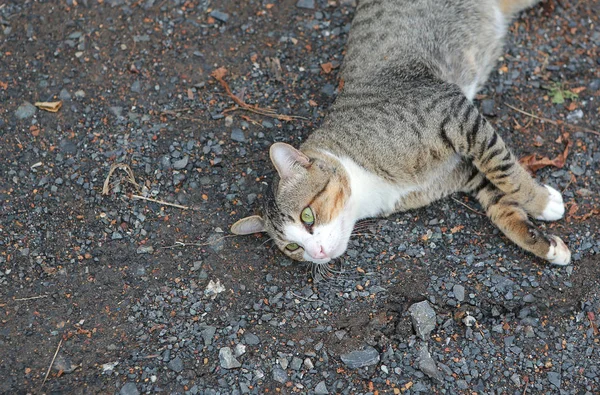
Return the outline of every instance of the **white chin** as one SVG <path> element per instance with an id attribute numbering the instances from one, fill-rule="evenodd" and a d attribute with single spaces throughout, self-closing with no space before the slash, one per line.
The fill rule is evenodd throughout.
<path id="1" fill-rule="evenodd" d="M 325 264 L 330 262 L 331 260 L 331 258 L 318 259 L 312 257 L 307 254 L 304 255 L 304 260 L 310 262 L 317 264 Z"/>

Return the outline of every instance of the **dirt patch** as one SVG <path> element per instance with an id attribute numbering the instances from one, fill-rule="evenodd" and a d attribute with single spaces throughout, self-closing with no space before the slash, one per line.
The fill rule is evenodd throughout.
<path id="1" fill-rule="evenodd" d="M 548 281 L 541 284 L 539 291 L 534 294 L 536 300 L 534 304 L 543 315 L 547 315 L 551 319 L 563 319 L 573 312 L 581 308 L 581 304 L 593 290 L 597 290 L 600 285 L 600 265 L 598 258 L 588 256 L 575 263 L 573 272 L 571 276 L 565 279 L 560 286 L 555 283 Z"/>

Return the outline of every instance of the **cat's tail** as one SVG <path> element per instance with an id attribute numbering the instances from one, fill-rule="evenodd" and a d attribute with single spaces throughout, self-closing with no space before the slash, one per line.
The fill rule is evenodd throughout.
<path id="1" fill-rule="evenodd" d="M 498 5 L 503 14 L 509 18 L 524 10 L 537 4 L 541 0 L 499 0 Z"/>

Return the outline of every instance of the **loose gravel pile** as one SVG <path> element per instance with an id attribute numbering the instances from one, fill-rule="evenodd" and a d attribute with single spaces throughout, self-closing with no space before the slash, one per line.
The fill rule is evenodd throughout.
<path id="1" fill-rule="evenodd" d="M 341 87 L 338 72 L 354 10 L 353 1 L 295 0 L 290 1 L 128 0 L 69 0 L 58 2 L 11 2 L 0 6 L 0 359 L 0 393 L 176 393 L 195 394 L 332 393 L 600 394 L 600 204 L 600 111 L 599 5 L 595 2 L 545 2 L 513 23 L 507 48 L 488 84 L 477 98 L 478 106 L 520 156 L 536 154 L 554 159 L 571 142 L 565 166 L 538 169 L 536 177 L 562 191 L 568 209 L 565 220 L 538 225 L 564 239 L 573 253 L 572 266 L 554 268 L 515 247 L 490 224 L 473 200 L 460 194 L 429 207 L 363 223 L 345 255 L 332 266 L 330 278 L 313 272 L 310 266 L 289 261 L 263 236 L 231 237 L 227 230 L 234 221 L 256 211 L 273 173 L 267 149 L 276 140 L 298 145 L 320 122 Z M 240 102 L 279 114 L 271 117 L 240 109 L 211 74 L 222 66 L 228 70 L 223 78 Z M 56 114 L 38 109 L 35 102 L 64 102 Z"/>

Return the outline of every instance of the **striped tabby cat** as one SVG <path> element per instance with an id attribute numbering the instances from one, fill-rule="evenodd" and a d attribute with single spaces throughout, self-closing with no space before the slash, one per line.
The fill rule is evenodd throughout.
<path id="1" fill-rule="evenodd" d="M 485 82 L 495 61 L 500 55 L 508 23 L 516 13 L 534 4 L 538 0 L 361 0 L 350 32 L 342 75 L 344 87 L 322 124 L 298 150 L 284 143 L 274 143 L 270 149 L 270 156 L 278 174 L 264 203 L 263 216 L 253 216 L 240 220 L 231 227 L 234 234 L 247 234 L 266 231 L 285 254 L 294 259 L 322 264 L 345 253 L 355 223 L 362 218 L 382 216 L 423 206 L 457 191 L 472 193 L 483 207 L 491 220 L 509 239 L 522 248 L 554 264 L 565 265 L 570 262 L 570 251 L 559 237 L 542 233 L 527 218 L 549 221 L 559 220 L 565 212 L 561 194 L 552 187 L 539 184 L 519 165 L 514 155 L 472 102 L 477 91 Z"/>

